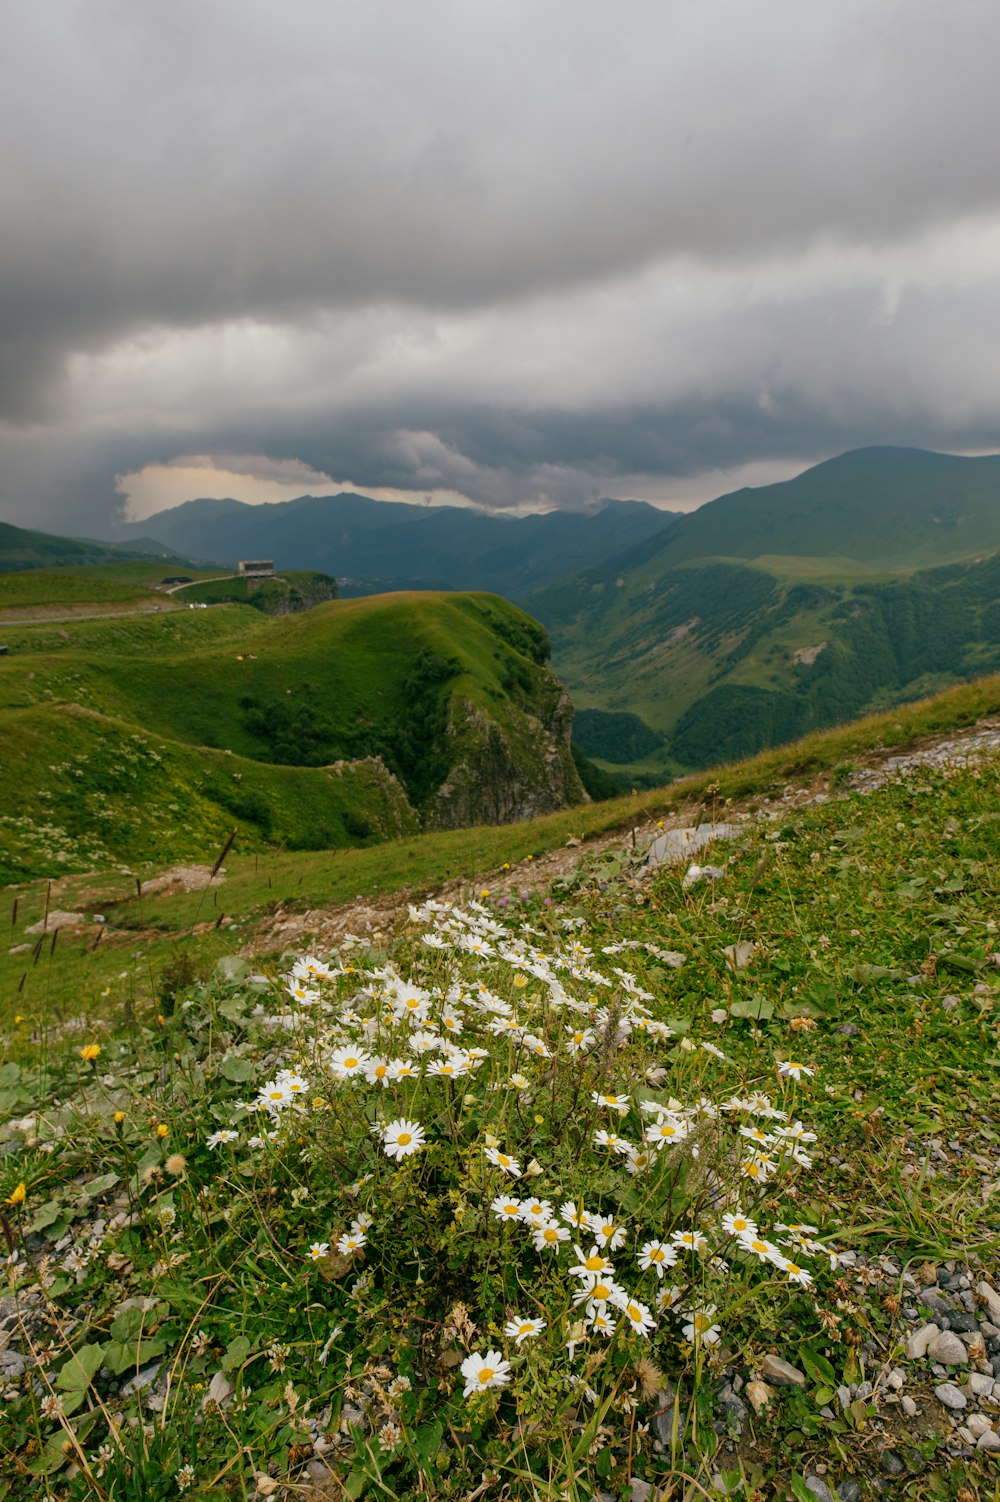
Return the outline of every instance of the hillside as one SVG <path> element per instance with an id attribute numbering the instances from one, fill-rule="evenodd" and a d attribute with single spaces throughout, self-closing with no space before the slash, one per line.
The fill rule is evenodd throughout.
<path id="1" fill-rule="evenodd" d="M 784 484 L 724 497 L 677 521 L 661 537 L 529 598 L 528 607 L 550 628 L 555 666 L 583 711 L 578 741 L 588 754 L 646 779 L 725 760 L 982 673 L 1000 666 L 1000 555 L 1000 458 L 969 460 L 912 451 L 874 449 L 845 455 Z M 958 555 L 961 560 L 931 568 L 921 564 Z M 641 725 L 614 719 L 634 715 Z"/>
<path id="2" fill-rule="evenodd" d="M 10 798 L 4 812 L 6 879 L 84 864 L 187 857 L 236 824 L 245 846 L 292 843 L 305 848 L 337 847 L 427 828 L 512 820 L 554 809 L 585 797 L 569 748 L 573 706 L 545 663 L 547 643 L 542 629 L 514 606 L 493 597 L 458 594 L 394 596 L 335 602 L 275 620 L 245 606 L 218 605 L 210 610 L 7 628 L 9 655 L 0 660 L 0 775 Z"/>
<path id="3" fill-rule="evenodd" d="M 0 1199 L 11 1257 L 0 1442 L 14 1461 L 14 1502 L 63 1486 L 68 1495 L 212 1496 L 222 1474 L 245 1494 L 469 1498 L 483 1485 L 549 1502 L 596 1496 L 666 1497 L 680 1476 L 686 1497 L 873 1498 L 950 1502 L 992 1495 L 1000 1436 L 1000 1295 L 994 866 L 1000 724 L 902 750 L 911 737 L 1000 706 L 996 679 L 865 725 L 619 807 L 630 831 L 539 879 L 536 855 L 565 839 L 567 814 L 512 829 L 419 836 L 336 862 L 309 857 L 234 858 L 212 892 L 142 896 L 131 879 L 35 885 L 13 904 L 10 954 L 1 954 Z M 652 856 L 667 822 L 676 840 L 743 780 L 701 868 Z M 371 907 L 353 900 L 364 866 L 398 897 L 371 932 Z M 51 896 L 102 912 L 89 928 L 49 926 Z M 337 881 L 344 904 L 336 929 L 323 909 Z M 426 881 L 433 861 L 455 878 L 444 891 Z M 241 921 L 274 894 L 266 926 Z M 577 810 L 581 833 L 610 811 Z M 79 1453 L 104 1484 L 86 1489 Z"/>
<path id="4" fill-rule="evenodd" d="M 251 506 L 232 500 L 194 500 L 123 529 L 126 537 L 148 532 L 189 556 L 235 561 L 241 558 L 272 558 L 280 569 L 321 569 L 345 581 L 342 592 L 377 592 L 386 588 L 486 590 L 514 600 L 661 532 L 672 520 L 671 514 L 639 501 L 604 501 L 596 511 L 512 517 L 453 507 L 428 507 L 375 501 L 357 494 L 326 497 L 303 497 L 287 502 Z"/>
<path id="5" fill-rule="evenodd" d="M 0 521 L 0 575 L 27 570 L 61 567 L 79 568 L 153 558 L 170 561 L 180 561 L 172 551 L 148 538 L 139 527 L 126 544 L 79 540 L 23 529 Z"/>
<path id="6" fill-rule="evenodd" d="M 671 529 L 617 560 L 630 570 L 656 577 L 664 570 L 698 559 L 721 557 L 752 559 L 770 555 L 848 559 L 861 569 L 910 569 L 970 558 L 1000 548 L 1000 455 L 970 458 L 906 448 L 874 447 L 848 452 L 811 468 L 786 482 L 731 492 L 677 519 Z M 615 577 L 611 563 L 601 577 Z"/>

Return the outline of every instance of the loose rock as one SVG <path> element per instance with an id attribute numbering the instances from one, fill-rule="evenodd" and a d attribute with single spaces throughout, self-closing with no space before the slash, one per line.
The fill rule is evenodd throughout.
<path id="1" fill-rule="evenodd" d="M 941 1331 L 930 1340 L 926 1353 L 934 1360 L 950 1365 L 965 1365 L 969 1359 L 968 1349 L 960 1338 L 950 1330 Z"/>
<path id="2" fill-rule="evenodd" d="M 952 1410 L 957 1411 L 964 1410 L 967 1406 L 967 1399 L 953 1383 L 943 1383 L 934 1388 L 935 1395 L 942 1404 Z"/>
<path id="3" fill-rule="evenodd" d="M 761 1374 L 768 1381 L 777 1385 L 806 1387 L 808 1381 L 805 1374 L 785 1361 L 774 1353 L 768 1353 L 763 1359 L 761 1366 Z"/>
<path id="4" fill-rule="evenodd" d="M 930 1343 L 941 1333 L 938 1324 L 926 1324 L 911 1334 L 906 1341 L 906 1354 L 909 1359 L 921 1359 L 926 1355 Z"/>

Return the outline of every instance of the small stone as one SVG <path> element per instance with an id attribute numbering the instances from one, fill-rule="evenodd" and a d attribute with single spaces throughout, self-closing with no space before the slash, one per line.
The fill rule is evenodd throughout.
<path id="1" fill-rule="evenodd" d="M 961 1339 L 949 1330 L 939 1332 L 929 1343 L 926 1353 L 935 1361 L 951 1365 L 965 1365 L 969 1359 L 969 1352 Z"/>
<path id="2" fill-rule="evenodd" d="M 1000 1295 L 984 1280 L 978 1283 L 975 1290 L 981 1301 L 988 1309 L 991 1322 L 996 1325 L 1000 1326 Z"/>
<path id="3" fill-rule="evenodd" d="M 985 1396 L 991 1393 L 993 1386 L 993 1381 L 992 1377 L 979 1373 L 972 1373 L 969 1378 L 969 1385 L 973 1393 L 978 1396 Z"/>
<path id="4" fill-rule="evenodd" d="M 901 1406 L 905 1414 L 911 1418 L 917 1415 L 917 1405 L 913 1398 L 908 1395 L 902 1395 L 900 1402 Z"/>
<path id="5" fill-rule="evenodd" d="M 887 1379 L 887 1385 L 895 1391 L 901 1390 L 905 1383 L 905 1373 L 898 1367 L 892 1369 L 888 1375 Z"/>
<path id="6" fill-rule="evenodd" d="M 979 1438 L 976 1447 L 978 1451 L 985 1452 L 995 1452 L 1000 1451 L 1000 1435 L 991 1429 L 987 1429 Z"/>
<path id="7" fill-rule="evenodd" d="M 652 1401 L 652 1413 L 651 1424 L 655 1437 L 665 1446 L 670 1446 L 672 1438 L 675 1394 L 672 1389 L 660 1389 Z"/>
<path id="8" fill-rule="evenodd" d="M 845 1023 L 833 1030 L 836 1035 L 848 1037 L 854 1037 L 859 1035 L 860 1030 L 854 1023 Z"/>
<path id="9" fill-rule="evenodd" d="M 925 1324 L 908 1337 L 905 1348 L 906 1354 L 909 1359 L 920 1359 L 924 1357 L 932 1340 L 936 1338 L 941 1332 L 939 1326 L 935 1324 Z"/>
<path id="10" fill-rule="evenodd" d="M 142 1368 L 128 1381 L 121 1387 L 121 1396 L 128 1396 L 149 1386 L 155 1379 L 162 1364 L 162 1360 L 157 1360 Z"/>
<path id="11" fill-rule="evenodd" d="M 857 1385 L 856 1397 L 861 1400 L 866 1400 L 871 1397 L 874 1389 L 870 1381 L 866 1380 Z"/>
<path id="12" fill-rule="evenodd" d="M 767 1380 L 777 1385 L 806 1387 L 807 1379 L 804 1373 L 773 1353 L 768 1353 L 763 1359 L 761 1366 L 762 1376 Z"/>
<path id="13" fill-rule="evenodd" d="M 918 1283 L 922 1286 L 926 1287 L 936 1284 L 938 1275 L 938 1269 L 936 1264 L 928 1262 L 921 1265 L 916 1269 L 915 1276 Z"/>
<path id="14" fill-rule="evenodd" d="M 967 1405 L 967 1399 L 955 1385 L 949 1382 L 938 1385 L 934 1389 L 935 1395 L 942 1404 L 952 1410 L 957 1411 L 964 1410 Z"/>
<path id="15" fill-rule="evenodd" d="M 975 1440 L 979 1439 L 981 1435 L 991 1429 L 991 1425 L 987 1417 L 983 1414 L 975 1413 L 967 1420 L 966 1427 Z"/>
<path id="16" fill-rule="evenodd" d="M 640 1478 L 632 1477 L 629 1482 L 631 1498 L 631 1502 L 649 1502 L 652 1492 L 652 1484 Z"/>
<path id="17" fill-rule="evenodd" d="M 861 1492 L 859 1484 L 853 1477 L 843 1478 L 836 1488 L 836 1493 L 841 1502 L 861 1502 Z"/>
<path id="18" fill-rule="evenodd" d="M 805 1486 L 816 1498 L 818 1502 L 833 1502 L 833 1496 L 825 1481 L 814 1473 L 808 1473 L 805 1478 Z"/>
<path id="19" fill-rule="evenodd" d="M 972 1448 L 975 1443 L 975 1438 L 966 1426 L 960 1426 L 956 1432 L 958 1437 L 962 1442 Z"/>
<path id="20" fill-rule="evenodd" d="M 846 1411 L 850 1406 L 852 1399 L 850 1388 L 845 1385 L 841 1385 L 837 1391 L 837 1398 L 843 1411 Z"/>

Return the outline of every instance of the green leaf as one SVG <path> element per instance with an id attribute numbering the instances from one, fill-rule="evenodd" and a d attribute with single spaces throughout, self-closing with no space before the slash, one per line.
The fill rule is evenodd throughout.
<path id="1" fill-rule="evenodd" d="M 825 1356 L 806 1345 L 799 1345 L 799 1353 L 804 1369 L 818 1384 L 836 1387 L 837 1383 L 836 1371 Z"/>
<path id="2" fill-rule="evenodd" d="M 90 1343 L 83 1346 L 71 1355 L 58 1373 L 57 1385 L 60 1390 L 68 1393 L 85 1392 L 96 1372 L 102 1364 L 104 1347 L 96 1343 Z"/>
<path id="3" fill-rule="evenodd" d="M 217 963 L 213 972 L 213 978 L 224 984 L 236 986 L 245 979 L 249 969 L 247 962 L 235 956 L 224 956 Z"/>
<path id="4" fill-rule="evenodd" d="M 895 981 L 905 980 L 904 972 L 881 965 L 871 964 L 858 964 L 848 969 L 847 974 L 857 985 L 867 985 L 879 980 L 887 979 Z"/>
<path id="5" fill-rule="evenodd" d="M 0 1087 L 6 1088 L 14 1084 L 19 1080 L 21 1072 L 20 1066 L 13 1062 L 8 1062 L 0 1067 Z"/>
<path id="6" fill-rule="evenodd" d="M 439 1451 L 443 1434 L 443 1427 L 440 1422 L 435 1421 L 422 1424 L 416 1429 L 414 1436 L 414 1448 L 417 1454 L 427 1462 L 432 1462 Z"/>
<path id="7" fill-rule="evenodd" d="M 238 1336 L 229 1342 L 221 1364 L 223 1372 L 228 1372 L 244 1364 L 251 1349 L 251 1342 L 246 1336 Z"/>
<path id="8" fill-rule="evenodd" d="M 54 1224 L 64 1213 L 62 1204 L 55 1200 L 50 1200 L 39 1207 L 29 1227 L 30 1231 L 35 1232 L 43 1230 Z"/>
<path id="9" fill-rule="evenodd" d="M 806 1485 L 805 1478 L 798 1473 L 793 1472 L 790 1477 L 790 1483 L 793 1495 L 800 1502 L 817 1502 L 816 1493 Z"/>
<path id="10" fill-rule="evenodd" d="M 117 1376 L 129 1370 L 134 1371 L 147 1364 L 157 1356 L 162 1355 L 168 1346 L 164 1339 L 130 1339 L 126 1341 L 113 1340 L 108 1344 L 103 1361 Z"/>
<path id="11" fill-rule="evenodd" d="M 223 1059 L 219 1067 L 220 1074 L 225 1078 L 233 1082 L 244 1082 L 254 1077 L 258 1071 L 252 1063 L 244 1058 L 234 1056 Z"/>
<path id="12" fill-rule="evenodd" d="M 119 1183 L 119 1174 L 110 1172 L 99 1176 L 84 1185 L 84 1192 L 88 1197 L 93 1198 L 108 1191 Z"/>
<path id="13" fill-rule="evenodd" d="M 730 1010 L 733 1017 L 748 1019 L 761 1020 L 771 1018 L 774 1014 L 775 1009 L 773 1003 L 761 994 L 757 993 L 751 998 L 733 1003 Z"/>

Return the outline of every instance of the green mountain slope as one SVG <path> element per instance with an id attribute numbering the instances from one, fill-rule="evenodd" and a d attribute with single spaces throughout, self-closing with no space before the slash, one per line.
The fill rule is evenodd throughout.
<path id="1" fill-rule="evenodd" d="M 125 532 L 154 532 L 165 544 L 202 559 L 273 558 L 280 569 L 321 569 L 347 580 L 343 592 L 372 593 L 391 587 L 488 590 L 514 600 L 663 531 L 673 516 L 643 502 L 606 500 L 592 513 L 555 512 L 523 517 L 503 516 L 454 507 L 426 507 L 376 501 L 356 494 L 327 497 L 304 496 L 288 502 L 251 506 L 232 500 L 195 500 L 156 515 Z"/>
<path id="2" fill-rule="evenodd" d="M 1000 458 L 968 460 L 907 450 L 873 449 L 845 455 L 786 483 L 722 498 L 675 522 L 661 537 L 530 598 L 529 607 L 551 630 L 555 665 L 585 715 L 583 745 L 606 765 L 625 768 L 640 780 L 737 757 L 1000 667 Z M 650 732 L 645 741 L 621 716 L 637 715 Z M 920 567 L 925 560 L 959 559 L 937 567 Z"/>
<path id="3" fill-rule="evenodd" d="M 0 660 L 0 775 L 21 820 L 39 828 L 108 830 L 121 818 L 135 833 L 103 845 L 118 858 L 146 851 L 152 826 L 144 811 L 152 806 L 146 785 L 123 783 L 120 807 L 102 781 L 111 746 L 137 736 L 169 764 L 152 779 L 162 794 L 152 800 L 182 824 L 193 786 L 218 812 L 195 821 L 215 832 L 226 817 L 245 826 L 248 838 L 335 846 L 409 830 L 506 821 L 556 809 L 584 797 L 569 748 L 573 706 L 545 662 L 548 649 L 544 630 L 514 606 L 490 596 L 423 594 L 334 602 L 299 615 L 271 618 L 239 604 L 200 611 L 12 628 L 5 633 L 11 654 Z M 86 820 L 70 815 L 78 790 L 100 793 Z M 356 801 L 330 791 L 345 776 L 367 789 Z M 21 844 L 39 851 L 45 847 L 24 825 Z M 53 740 L 57 712 L 65 728 Z"/>
<path id="4" fill-rule="evenodd" d="M 912 449 L 884 447 L 852 451 L 821 464 L 786 482 L 727 494 L 676 520 L 670 528 L 624 556 L 625 548 L 601 573 L 611 578 L 616 564 L 643 573 L 711 557 L 756 558 L 772 555 L 849 559 L 862 568 L 914 568 L 967 558 L 1000 548 L 1000 455 L 967 458 Z"/>
<path id="5" fill-rule="evenodd" d="M 145 536 L 136 528 L 136 537 L 123 544 L 74 539 L 23 529 L 0 521 L 0 574 L 43 568 L 68 567 L 78 568 L 154 557 L 159 560 L 177 558 L 171 550 Z"/>

